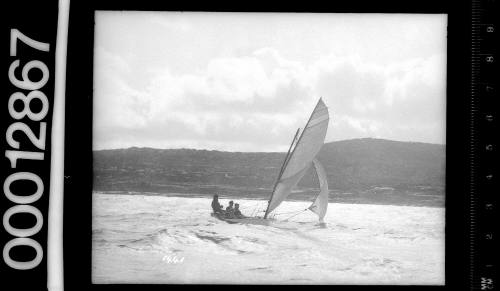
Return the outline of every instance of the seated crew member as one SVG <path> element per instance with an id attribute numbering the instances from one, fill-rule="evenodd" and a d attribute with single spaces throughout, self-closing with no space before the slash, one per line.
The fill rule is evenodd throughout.
<path id="1" fill-rule="evenodd" d="M 245 217 L 241 212 L 239 209 L 239 205 L 237 202 L 235 205 L 234 212 L 234 216 L 237 218 L 243 218 Z"/>
<path id="2" fill-rule="evenodd" d="M 223 206 L 219 203 L 218 199 L 218 195 L 216 193 L 213 197 L 213 199 L 211 205 L 214 213 L 219 214 L 217 213 L 224 214 Z"/>
<path id="3" fill-rule="evenodd" d="M 229 201 L 229 205 L 226 209 L 225 211 L 226 217 L 227 218 L 234 218 L 234 214 L 233 201 Z"/>

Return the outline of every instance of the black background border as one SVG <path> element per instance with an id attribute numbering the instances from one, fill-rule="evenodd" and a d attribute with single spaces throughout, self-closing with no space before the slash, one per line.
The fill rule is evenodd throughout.
<path id="1" fill-rule="evenodd" d="M 3 42 L 2 50 L 2 106 L 0 116 L 0 131 L 3 136 L 3 141 L 0 146 L 2 156 L 0 177 L 3 185 L 9 175 L 16 173 L 25 172 L 32 173 L 40 177 L 44 186 L 42 196 L 34 202 L 27 204 L 41 211 L 43 222 L 40 232 L 28 237 L 39 243 L 43 252 L 42 260 L 37 266 L 27 270 L 21 270 L 12 268 L 6 264 L 4 258 L 0 263 L 0 274 L 2 287 L 14 283 L 20 290 L 27 290 L 34 286 L 45 286 L 47 282 L 47 263 L 48 215 L 50 184 L 51 154 L 52 146 L 51 142 L 55 79 L 55 55 L 58 13 L 58 1 L 52 1 L 48 3 L 18 1 L 14 1 L 9 8 L 2 4 L 1 18 L 7 25 L 2 26 L 2 34 Z M 19 67 L 14 71 L 17 78 L 22 79 L 21 72 L 24 66 L 32 60 L 39 60 L 48 67 L 48 80 L 46 84 L 37 90 L 45 94 L 48 102 L 48 111 L 45 117 L 39 121 L 34 121 L 26 116 L 19 119 L 14 119 L 8 109 L 9 98 L 15 91 L 26 95 L 34 90 L 19 88 L 11 83 L 7 75 L 10 65 L 16 60 L 20 61 Z M 5 155 L 7 150 L 17 150 L 8 145 L 6 138 L 6 130 L 16 122 L 21 122 L 29 127 L 37 137 L 40 133 L 40 122 L 46 122 L 46 137 L 43 150 L 35 146 L 26 135 L 18 131 L 13 136 L 20 144 L 19 151 L 31 151 L 40 153 L 44 155 L 42 160 L 19 159 L 14 169 Z M 21 33 L 32 39 L 49 44 L 49 51 L 41 51 L 33 48 L 17 39 L 17 55 L 10 57 L 11 29 L 16 29 Z M 36 253 L 32 248 L 25 246 L 19 246 L 11 249 L 9 253 L 12 259 L 22 261 L 29 261 L 34 259 Z M 14 214 L 9 221 L 14 228 L 32 227 L 35 222 L 33 215 L 21 214 Z M 13 182 L 10 189 L 17 195 L 23 196 L 34 191 L 33 182 Z M 3 216 L 9 208 L 20 204 L 12 202 L 3 192 L 0 198 L 0 212 Z M 0 230 L 0 245 L 2 249 L 10 241 L 15 238 L 2 226 Z M 29 78 L 37 79 L 35 69 Z M 30 108 L 36 112 L 42 108 L 34 109 L 36 105 L 30 104 Z"/>
<path id="2" fill-rule="evenodd" d="M 392 290 L 396 289 L 411 290 L 459 290 L 466 289 L 470 283 L 468 263 L 470 263 L 467 226 L 468 202 L 468 160 L 467 155 L 469 135 L 470 61 L 470 3 L 463 1 L 357 1 L 322 4 L 315 4 L 307 0 L 302 6 L 295 2 L 271 6 L 267 4 L 242 2 L 227 4 L 212 2 L 197 5 L 188 2 L 184 3 L 143 0 L 139 1 L 85 1 L 71 0 L 70 12 L 67 63 L 66 96 L 65 173 L 64 216 L 64 284 L 66 290 L 162 290 L 173 287 L 181 287 L 185 285 L 91 284 L 92 210 L 92 117 L 94 16 L 95 10 L 149 10 L 202 11 L 338 12 L 385 13 L 448 13 L 447 80 L 446 193 L 446 263 L 445 286 L 329 286 L 328 288 L 347 290 L 357 289 L 370 290 Z M 236 288 L 249 288 L 244 285 Z"/>

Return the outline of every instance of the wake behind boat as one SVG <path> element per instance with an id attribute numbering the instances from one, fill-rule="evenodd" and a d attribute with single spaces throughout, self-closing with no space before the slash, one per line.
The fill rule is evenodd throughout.
<path id="1" fill-rule="evenodd" d="M 305 211 L 309 210 L 319 216 L 318 217 L 321 224 L 327 212 L 328 202 L 328 185 L 326 171 L 320 162 L 316 157 L 324 143 L 328 127 L 329 115 L 328 108 L 320 98 L 300 135 L 300 127 L 297 131 L 288 150 L 275 183 L 263 217 L 234 217 L 224 212 L 219 205 L 215 196 L 211 206 L 215 212 L 211 215 L 229 223 L 251 223 L 266 224 L 269 214 L 275 210 L 291 193 L 293 189 L 304 176 L 309 168 L 313 166 L 318 178 L 320 191 L 315 196 L 312 203 L 308 208 L 298 211 L 297 215 Z"/>

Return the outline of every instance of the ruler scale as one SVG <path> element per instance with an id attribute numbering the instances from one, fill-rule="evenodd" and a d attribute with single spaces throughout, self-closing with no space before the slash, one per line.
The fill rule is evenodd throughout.
<path id="1" fill-rule="evenodd" d="M 495 161 L 497 157 L 497 142 L 494 137 L 498 135 L 497 124 L 498 113 L 493 105 L 497 90 L 495 81 L 497 65 L 497 55 L 494 40 L 498 34 L 494 16 L 497 9 L 497 4 L 495 0 L 472 0 L 470 26 L 471 56 L 470 60 L 471 68 L 469 131 L 469 219 L 469 290 L 498 290 L 498 284 L 495 280 L 498 274 L 497 258 L 495 256 L 496 251 L 493 246 L 496 242 L 495 221 L 497 220 L 496 211 L 498 201 L 494 194 L 498 192 L 496 172 L 498 167 Z"/>

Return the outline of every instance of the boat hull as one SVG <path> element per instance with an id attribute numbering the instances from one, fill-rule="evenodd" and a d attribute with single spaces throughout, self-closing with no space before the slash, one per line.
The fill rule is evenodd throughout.
<path id="1" fill-rule="evenodd" d="M 237 224 L 235 223 L 246 224 L 269 225 L 269 220 L 264 219 L 260 217 L 255 217 L 235 218 L 227 218 L 222 214 L 211 213 L 211 216 L 231 224 Z"/>

